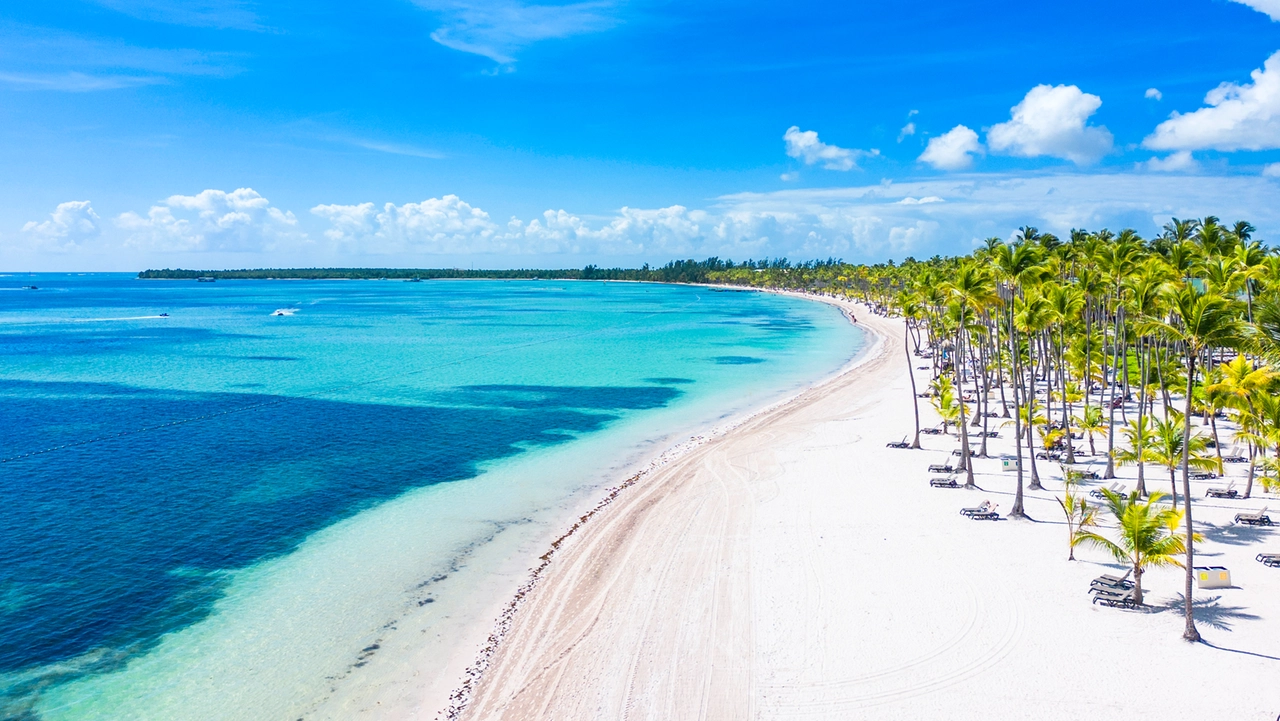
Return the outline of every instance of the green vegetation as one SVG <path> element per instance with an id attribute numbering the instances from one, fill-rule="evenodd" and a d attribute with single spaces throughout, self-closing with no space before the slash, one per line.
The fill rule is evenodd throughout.
<path id="1" fill-rule="evenodd" d="M 384 268 L 345 268 L 198 270 L 170 269 L 141 271 L 137 277 L 141 279 L 193 280 L 203 277 L 225 280 L 234 279 L 265 280 L 311 280 L 344 279 L 350 280 L 475 279 L 615 280 L 678 283 L 710 283 L 712 274 L 739 270 L 749 272 L 779 267 L 793 268 L 786 260 L 734 262 L 713 257 L 702 261 L 689 260 L 673 261 L 661 267 L 651 267 L 647 264 L 636 269 L 602 268 L 592 265 L 579 269 L 524 269 L 502 270 Z"/>

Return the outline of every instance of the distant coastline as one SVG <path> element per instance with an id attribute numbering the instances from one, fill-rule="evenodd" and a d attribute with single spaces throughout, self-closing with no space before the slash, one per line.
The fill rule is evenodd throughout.
<path id="1" fill-rule="evenodd" d="M 639 268 L 602 268 L 592 265 L 577 269 L 514 269 L 506 270 L 439 268 L 429 269 L 399 268 L 304 268 L 217 270 L 151 269 L 140 272 L 137 278 L 149 280 L 195 280 L 203 278 L 222 280 L 431 280 L 441 279 L 609 280 L 699 283 L 709 281 L 711 273 L 734 267 L 732 263 L 713 259 L 703 261 L 674 261 L 660 267 L 643 266 Z"/>

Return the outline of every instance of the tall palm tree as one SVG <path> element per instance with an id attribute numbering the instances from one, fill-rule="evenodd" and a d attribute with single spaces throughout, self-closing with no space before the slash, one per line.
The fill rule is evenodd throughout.
<path id="1" fill-rule="evenodd" d="M 1172 319 L 1150 318 L 1144 320 L 1144 328 L 1162 334 L 1169 340 L 1182 346 L 1186 365 L 1186 386 L 1183 437 L 1191 439 L 1192 390 L 1198 360 L 1213 348 L 1237 348 L 1244 344 L 1246 331 L 1235 303 L 1219 295 L 1199 290 L 1193 283 L 1183 282 L 1178 289 L 1168 292 L 1168 304 L 1173 313 Z M 1189 641 L 1199 641 L 1201 637 L 1195 624 L 1192 601 L 1194 546 L 1194 533 L 1191 506 L 1190 479 L 1190 442 L 1182 444 L 1182 470 L 1185 505 L 1185 518 L 1186 562 L 1184 611 L 1185 623 L 1183 638 Z"/>
<path id="2" fill-rule="evenodd" d="M 1015 452 L 1017 456 L 1015 501 L 1008 516 L 1016 518 L 1025 518 L 1024 497 L 1024 481 L 1022 467 L 1022 434 L 1019 409 L 1022 397 L 1019 391 L 1021 373 L 1018 367 L 1020 355 L 1017 330 L 1014 323 L 1015 304 L 1022 285 L 1037 282 L 1044 274 L 1039 264 L 1042 258 L 1040 248 L 1029 242 L 997 245 L 992 251 L 992 258 L 1003 285 L 1001 289 L 1001 300 L 1005 307 L 1006 328 L 1011 368 L 1011 379 L 1017 379 L 1012 385 L 1014 405 L 1015 435 Z M 1029 235 L 1024 228 L 1023 233 L 1024 240 Z M 1031 455 L 1034 460 L 1034 448 Z"/>
<path id="3" fill-rule="evenodd" d="M 1183 512 L 1156 507 L 1163 494 L 1157 491 L 1144 500 L 1135 492 L 1124 497 L 1104 488 L 1105 507 L 1115 519 L 1118 538 L 1113 540 L 1092 531 L 1082 531 L 1076 534 L 1074 545 L 1086 544 L 1099 547 L 1108 552 L 1118 561 L 1130 565 L 1134 582 L 1134 599 L 1139 605 L 1143 604 L 1142 577 L 1148 567 L 1183 566 L 1178 557 L 1186 552 L 1186 538 L 1177 534 L 1178 526 L 1182 522 Z"/>

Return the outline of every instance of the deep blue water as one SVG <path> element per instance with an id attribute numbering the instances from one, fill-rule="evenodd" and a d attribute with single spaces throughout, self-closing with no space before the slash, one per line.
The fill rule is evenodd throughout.
<path id="1" fill-rule="evenodd" d="M 839 316 L 818 305 L 749 293 L 713 293 L 690 287 L 587 283 L 224 282 L 205 284 L 135 280 L 126 276 L 45 276 L 37 277 L 38 291 L 9 290 L 34 281 L 0 276 L 0 473 L 0 717 L 31 713 L 31 700 L 48 684 L 117 667 L 171 631 L 204 619 L 224 589 L 226 572 L 290 552 L 310 534 L 416 487 L 472 479 L 482 464 L 602 431 L 631 414 L 667 412 L 700 398 L 767 392 L 836 365 L 853 346 L 831 347 Z M 296 309 L 296 315 L 274 316 L 276 308 Z"/>

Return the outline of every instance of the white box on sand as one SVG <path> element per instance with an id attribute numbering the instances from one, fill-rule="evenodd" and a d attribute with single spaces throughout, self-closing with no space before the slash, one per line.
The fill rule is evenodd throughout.
<path id="1" fill-rule="evenodd" d="M 1205 589 L 1228 588 L 1232 586 L 1229 570 L 1225 567 L 1219 566 L 1214 566 L 1210 567 L 1194 567 L 1195 573 L 1199 589 Z"/>

